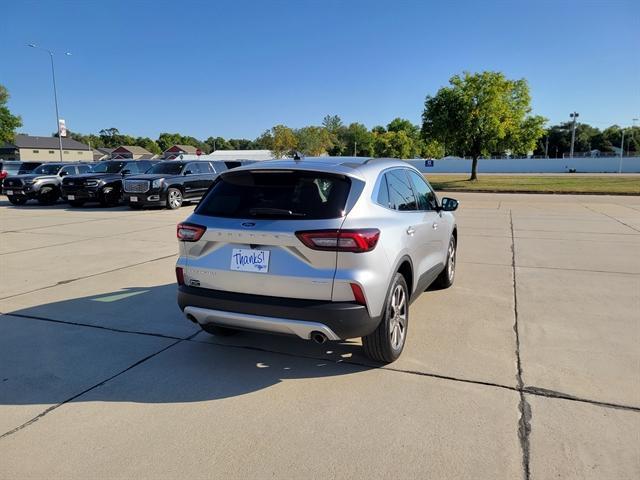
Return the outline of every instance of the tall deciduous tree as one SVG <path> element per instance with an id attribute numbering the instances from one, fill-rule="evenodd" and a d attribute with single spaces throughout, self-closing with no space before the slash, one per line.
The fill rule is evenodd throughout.
<path id="1" fill-rule="evenodd" d="M 9 95 L 7 90 L 4 86 L 0 85 L 0 145 L 4 144 L 4 143 L 13 141 L 16 129 L 22 126 L 22 122 L 20 117 L 12 114 L 9 110 L 7 106 Z"/>
<path id="2" fill-rule="evenodd" d="M 271 134 L 273 139 L 271 150 L 275 158 L 280 158 L 297 148 L 297 139 L 292 129 L 283 125 L 277 125 L 272 128 Z"/>
<path id="3" fill-rule="evenodd" d="M 434 96 L 427 96 L 424 107 L 422 133 L 426 140 L 435 140 L 446 145 L 447 151 L 460 155 L 467 155 L 472 157 L 471 181 L 477 179 L 477 164 L 480 156 L 500 152 L 510 151 L 524 153 L 535 148 L 537 139 L 543 135 L 544 118 L 530 115 L 531 110 L 529 89 L 526 80 L 509 80 L 501 72 L 485 72 L 473 74 L 466 72 L 462 75 L 455 75 L 449 80 L 450 86 L 441 88 Z"/>
<path id="4" fill-rule="evenodd" d="M 309 126 L 298 129 L 294 132 L 297 140 L 297 148 L 306 155 L 311 156 L 319 156 L 327 153 L 333 145 L 333 141 L 332 136 L 326 127 Z"/>

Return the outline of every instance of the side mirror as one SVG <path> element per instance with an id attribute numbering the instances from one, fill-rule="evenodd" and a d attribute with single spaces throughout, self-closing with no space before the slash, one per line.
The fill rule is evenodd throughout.
<path id="1" fill-rule="evenodd" d="M 63 170 L 63 171 L 60 172 L 59 176 L 62 177 L 67 176 L 69 172 Z"/>
<path id="2" fill-rule="evenodd" d="M 122 170 L 121 174 L 122 176 L 129 175 L 131 172 L 131 170 L 127 169 L 123 170 Z"/>
<path id="3" fill-rule="evenodd" d="M 460 203 L 456 200 L 448 197 L 444 197 L 441 201 L 441 210 L 444 211 L 456 211 Z"/>
<path id="4" fill-rule="evenodd" d="M 184 173 L 185 177 L 187 175 L 191 175 L 194 173 L 190 170 L 186 170 Z"/>

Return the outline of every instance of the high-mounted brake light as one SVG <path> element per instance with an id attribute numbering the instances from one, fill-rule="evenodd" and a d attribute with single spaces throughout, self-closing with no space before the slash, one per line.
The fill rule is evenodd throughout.
<path id="1" fill-rule="evenodd" d="M 356 229 L 352 230 L 322 230 L 302 231 L 296 232 L 296 236 L 308 247 L 315 250 L 340 251 L 358 253 L 367 252 L 373 250 L 377 244 L 380 234 L 379 229 Z"/>
<path id="2" fill-rule="evenodd" d="M 199 225 L 187 223 L 181 223 L 177 225 L 177 238 L 182 241 L 190 242 L 194 242 L 198 241 L 202 237 L 206 230 L 206 227 Z"/>

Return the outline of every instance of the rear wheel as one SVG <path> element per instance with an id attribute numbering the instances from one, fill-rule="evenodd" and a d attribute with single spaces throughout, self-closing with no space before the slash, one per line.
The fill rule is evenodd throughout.
<path id="1" fill-rule="evenodd" d="M 393 279 L 387 298 L 383 317 L 375 331 L 369 335 L 362 338 L 363 348 L 366 355 L 373 360 L 382 363 L 390 363 L 396 360 L 401 354 L 405 344 L 409 318 L 409 294 L 407 284 L 402 274 L 396 273 Z"/>
<path id="2" fill-rule="evenodd" d="M 167 195 L 167 199 L 166 204 L 167 208 L 174 210 L 179 208 L 182 206 L 183 200 L 182 192 L 176 188 L 169 188 Z"/>
<path id="3" fill-rule="evenodd" d="M 54 186 L 42 186 L 37 198 L 39 205 L 50 205 L 55 204 L 59 197 L 60 193 L 58 189 Z"/>
<path id="4" fill-rule="evenodd" d="M 237 330 L 219 326 L 209 324 L 205 325 L 200 325 L 202 330 L 210 334 L 217 336 L 230 336 L 236 334 Z"/>
<path id="5" fill-rule="evenodd" d="M 13 195 L 7 197 L 10 203 L 14 205 L 23 205 L 27 202 L 27 198 L 23 196 L 17 196 Z"/>
<path id="6" fill-rule="evenodd" d="M 443 289 L 451 287 L 453 285 L 455 278 L 456 256 L 457 246 L 456 237 L 452 236 L 449 243 L 445 268 L 436 279 L 434 282 L 435 287 Z"/>

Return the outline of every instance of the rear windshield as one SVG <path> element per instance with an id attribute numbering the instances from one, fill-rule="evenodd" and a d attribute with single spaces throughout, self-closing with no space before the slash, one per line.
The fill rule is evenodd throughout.
<path id="1" fill-rule="evenodd" d="M 196 213 L 201 215 L 234 218 L 321 219 L 338 218 L 343 216 L 344 207 L 349 193 L 351 183 L 348 177 L 320 172 L 263 170 L 254 171 L 231 172 L 221 175 L 210 191 L 197 208 Z"/>
<path id="2" fill-rule="evenodd" d="M 145 173 L 152 174 L 158 174 L 179 175 L 184 165 L 183 163 L 176 163 L 170 161 L 166 162 L 162 162 L 154 165 Z"/>

